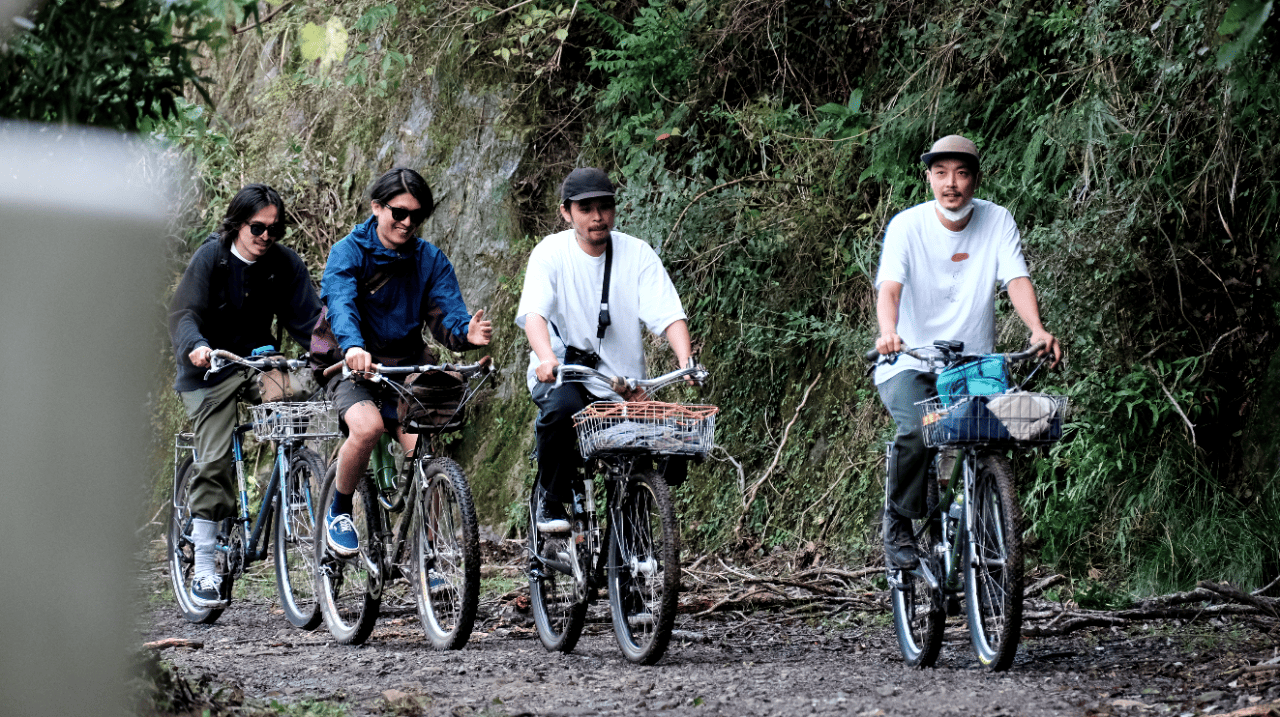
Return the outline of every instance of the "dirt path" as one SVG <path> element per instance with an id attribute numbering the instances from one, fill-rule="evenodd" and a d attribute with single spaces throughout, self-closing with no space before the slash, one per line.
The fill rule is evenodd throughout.
<path id="1" fill-rule="evenodd" d="M 1025 639 L 1016 664 L 1008 673 L 991 674 L 979 669 L 958 619 L 951 620 L 939 668 L 920 671 L 903 666 L 885 608 L 853 614 L 820 625 L 773 610 L 679 618 L 672 646 L 659 665 L 641 668 L 624 661 L 614 641 L 603 602 L 595 604 L 585 636 L 570 656 L 545 652 L 518 600 L 487 595 L 479 624 L 466 649 L 446 654 L 430 650 L 414 612 L 405 608 L 381 619 L 370 641 L 360 648 L 333 644 L 324 628 L 308 633 L 289 627 L 266 591 L 235 603 L 212 627 L 187 624 L 163 597 L 167 584 L 160 568 L 150 578 L 156 598 L 142 619 L 143 639 L 184 638 L 203 643 L 202 648 L 168 648 L 161 654 L 185 679 L 223 689 L 220 699 L 231 705 L 242 695 L 247 706 L 303 704 L 351 715 L 621 715 L 668 714 L 762 716 L 825 714 L 858 715 L 1198 715 L 1203 714 L 1280 715 L 1280 674 L 1262 664 L 1276 657 L 1276 638 L 1246 624 L 1217 618 L 1192 624 L 1154 623 L 1127 633 L 1104 628 L 1063 637 Z M 707 596 L 683 594 L 682 604 L 705 605 Z M 517 579 L 518 568 L 511 564 L 495 571 Z M 1251 663 L 1262 665 L 1239 675 L 1239 668 Z"/>

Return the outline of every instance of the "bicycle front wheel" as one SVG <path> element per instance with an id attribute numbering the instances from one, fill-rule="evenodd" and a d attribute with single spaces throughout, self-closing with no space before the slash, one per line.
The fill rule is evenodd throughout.
<path id="1" fill-rule="evenodd" d="M 591 566 L 581 563 L 582 552 L 574 548 L 585 532 L 577 520 L 572 523 L 572 531 L 568 536 L 543 533 L 536 526 L 535 510 L 530 507 L 529 542 L 535 556 L 531 558 L 530 575 L 531 610 L 540 640 L 548 651 L 568 653 L 574 649 L 582 633 L 589 601 L 587 584 L 579 582 L 572 574 L 554 566 L 553 562 L 567 569 L 577 565 L 584 576 Z M 539 489 L 534 487 L 532 503 L 536 506 L 536 497 Z"/>
<path id="2" fill-rule="evenodd" d="M 171 498 L 171 512 L 167 535 L 168 567 L 175 599 L 185 620 L 199 624 L 210 624 L 216 621 L 225 608 L 206 608 L 195 605 L 191 596 L 191 584 L 194 578 L 194 545 L 190 536 L 192 516 L 190 508 L 190 486 L 196 470 L 193 458 L 189 456 L 177 467 L 173 494 Z M 226 574 L 222 579 L 222 592 L 224 599 L 231 595 L 232 577 Z"/>
<path id="3" fill-rule="evenodd" d="M 900 571 L 900 583 L 891 589 L 891 599 L 894 627 L 901 651 L 907 665 L 921 668 L 932 667 L 939 656 L 945 628 L 945 611 L 940 590 L 932 590 L 919 569 L 912 571 Z M 917 537 L 917 550 L 936 577 L 942 578 L 940 561 L 934 558 L 933 546 L 941 541 L 941 526 L 937 509 L 939 499 L 937 482 L 931 475 L 927 483 L 925 519 L 913 521 L 913 531 Z"/>
<path id="4" fill-rule="evenodd" d="M 478 523 L 467 478 L 460 467 L 448 457 L 419 462 L 415 469 L 418 488 L 414 517 L 413 576 L 420 620 L 435 649 L 442 650 L 460 649 L 467 643 L 473 627 L 479 599 L 480 561 L 478 539 Z"/>
<path id="5" fill-rule="evenodd" d="M 318 497 L 325 470 L 321 458 L 313 451 L 304 447 L 293 448 L 289 461 L 287 474 L 283 479 L 275 499 L 276 515 L 273 553 L 278 591 L 284 614 L 291 624 L 305 630 L 314 630 L 322 620 L 315 592 L 316 539 L 317 525 L 321 524 Z"/>
<path id="6" fill-rule="evenodd" d="M 340 558 L 331 552 L 324 537 L 327 527 L 323 520 L 336 488 L 336 461 L 327 470 L 317 514 L 320 519 L 315 541 L 316 593 L 323 619 L 336 640 L 343 644 L 362 644 L 373 631 L 380 608 L 382 577 L 376 571 L 381 570 L 380 553 L 372 543 L 377 536 L 377 509 L 370 478 L 362 475 L 353 497 L 352 519 L 359 537 L 360 553 L 350 558 Z"/>
<path id="7" fill-rule="evenodd" d="M 616 637 L 624 655 L 629 661 L 646 665 L 656 663 L 664 654 L 669 642 L 676 612 L 680 574 L 678 529 L 669 488 L 661 476 L 650 470 L 632 476 L 619 486 L 618 509 L 610 512 L 612 537 L 609 543 L 608 586 L 612 620 Z"/>
<path id="8" fill-rule="evenodd" d="M 994 671 L 1005 670 L 1012 665 L 1020 637 L 1023 601 L 1023 559 L 1021 537 L 1021 511 L 1016 498 L 1012 469 L 1007 457 L 988 453 L 978 459 L 971 508 L 973 514 L 972 531 L 967 534 L 964 563 L 966 608 L 972 644 L 981 663 Z"/>

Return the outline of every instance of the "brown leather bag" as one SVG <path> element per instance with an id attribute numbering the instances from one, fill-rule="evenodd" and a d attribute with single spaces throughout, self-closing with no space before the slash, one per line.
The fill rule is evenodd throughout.
<path id="1" fill-rule="evenodd" d="M 437 370 L 411 374 L 406 377 L 405 386 L 409 393 L 401 396 L 397 409 L 397 415 L 404 430 L 411 432 L 442 432 L 456 430 L 462 426 L 464 415 L 463 402 L 466 392 L 467 382 L 460 373 Z"/>

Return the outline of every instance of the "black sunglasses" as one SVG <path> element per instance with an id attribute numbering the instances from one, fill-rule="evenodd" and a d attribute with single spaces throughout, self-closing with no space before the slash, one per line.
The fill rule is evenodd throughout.
<path id="1" fill-rule="evenodd" d="M 403 222 L 408 216 L 411 224 L 416 225 L 424 221 L 428 214 L 427 210 L 423 209 L 414 210 L 410 210 L 385 204 L 382 205 L 390 211 L 392 217 L 394 222 Z"/>
<path id="2" fill-rule="evenodd" d="M 283 223 L 278 222 L 269 226 L 259 222 L 253 222 L 248 225 L 250 231 L 253 236 L 260 236 L 266 231 L 270 237 L 278 239 L 284 236 L 285 232 L 285 227 Z"/>

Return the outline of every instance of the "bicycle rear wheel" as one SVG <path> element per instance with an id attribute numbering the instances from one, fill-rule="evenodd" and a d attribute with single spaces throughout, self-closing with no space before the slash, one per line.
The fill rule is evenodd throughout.
<path id="1" fill-rule="evenodd" d="M 586 585 L 580 585 L 573 575 L 566 573 L 539 559 L 545 557 L 570 567 L 576 562 L 585 576 L 591 566 L 581 563 L 582 552 L 575 549 L 577 538 L 583 534 L 584 528 L 575 519 L 571 533 L 567 536 L 542 533 L 536 527 L 535 510 L 530 506 L 529 541 L 535 556 L 531 557 L 530 578 L 531 607 L 540 640 L 547 650 L 567 653 L 572 651 L 580 638 L 585 622 L 589 594 Z M 531 501 L 535 506 L 539 489 L 535 487 Z"/>
<path id="2" fill-rule="evenodd" d="M 901 584 L 890 591 L 894 625 L 899 645 L 907 665 L 920 668 L 933 667 L 940 653 L 945 625 L 945 611 L 940 590 L 933 590 L 918 570 L 901 572 Z M 913 530 L 918 537 L 917 546 L 920 554 L 934 575 L 941 579 L 941 565 L 934 555 L 932 547 L 941 541 L 941 524 L 937 513 L 938 487 L 935 477 L 929 476 L 926 497 L 926 519 L 913 521 Z"/>
<path id="3" fill-rule="evenodd" d="M 624 655 L 629 661 L 641 664 L 653 664 L 662 657 L 669 643 L 676 613 L 680 574 L 678 530 L 669 488 L 661 476 L 651 470 L 633 475 L 619 486 L 618 509 L 611 512 L 612 536 L 609 542 L 608 585 L 612 620 L 616 637 Z"/>
<path id="4" fill-rule="evenodd" d="M 275 500 L 276 514 L 273 554 L 279 596 L 284 613 L 291 624 L 305 630 L 314 630 L 322 620 L 315 592 L 315 578 L 317 525 L 321 523 L 318 498 L 321 484 L 325 472 L 322 459 L 313 451 L 303 446 L 292 449 L 287 474 L 283 478 Z"/>
<path id="5" fill-rule="evenodd" d="M 191 596 L 191 584 L 194 578 L 194 545 L 190 536 L 192 516 L 190 509 L 190 485 L 196 469 L 193 458 L 188 456 L 176 469 L 177 478 L 171 500 L 171 512 L 167 535 L 168 567 L 175 599 L 185 620 L 199 624 L 210 624 L 216 621 L 225 608 L 206 608 L 195 605 Z M 222 580 L 222 592 L 224 600 L 230 597 L 233 579 L 230 575 L 223 575 Z"/>
<path id="6" fill-rule="evenodd" d="M 382 576 L 370 569 L 381 570 L 381 551 L 374 544 L 378 530 L 376 507 L 370 478 L 366 475 L 361 477 L 353 497 L 352 519 L 359 537 L 360 553 L 350 558 L 339 558 L 328 549 L 323 518 L 332 500 L 335 489 L 337 461 L 327 469 L 317 513 L 320 519 L 315 541 L 316 593 L 323 619 L 336 640 L 343 644 L 361 644 L 371 635 L 380 609 Z"/>
<path id="7" fill-rule="evenodd" d="M 438 458 L 428 462 L 419 460 L 415 468 L 418 489 L 414 517 L 413 573 L 410 578 L 414 583 L 421 622 L 434 647 L 440 650 L 460 649 L 467 643 L 473 627 L 479 599 L 480 561 L 478 539 L 478 523 L 467 479 L 459 465 L 447 458 Z"/>
<path id="8" fill-rule="evenodd" d="M 1021 510 L 1016 499 L 1012 469 L 1007 458 L 993 453 L 978 458 L 971 509 L 973 513 L 972 532 L 967 535 L 964 564 L 966 609 L 972 644 L 981 663 L 994 671 L 1006 670 L 1013 663 L 1020 637 L 1023 601 L 1023 559 L 1021 539 Z"/>

